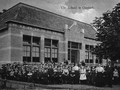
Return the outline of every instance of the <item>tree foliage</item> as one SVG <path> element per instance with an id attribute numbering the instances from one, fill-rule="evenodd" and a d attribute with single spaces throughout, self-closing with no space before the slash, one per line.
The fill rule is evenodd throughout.
<path id="1" fill-rule="evenodd" d="M 120 59 L 120 3 L 119 3 L 111 10 L 113 11 L 108 11 L 102 14 L 102 16 L 100 17 L 95 18 L 94 22 L 92 23 L 93 25 L 97 30 L 98 31 L 97 36 L 97 40 L 101 42 L 99 45 L 100 46 L 95 49 L 95 53 L 101 58 L 110 58 L 111 60 L 115 60 Z"/>

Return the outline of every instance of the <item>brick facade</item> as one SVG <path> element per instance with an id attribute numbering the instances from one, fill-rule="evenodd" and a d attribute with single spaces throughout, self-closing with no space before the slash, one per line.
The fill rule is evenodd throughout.
<path id="1" fill-rule="evenodd" d="M 41 10 L 38 10 L 39 11 L 39 13 L 46 13 L 48 14 L 52 17 L 52 19 L 50 18 L 50 21 L 46 21 L 45 25 L 42 25 L 45 26 L 45 25 L 47 25 L 46 27 L 43 27 L 41 25 L 45 23 L 42 23 L 40 24 L 41 27 L 39 27 L 40 26 L 34 23 L 35 25 L 33 25 L 33 23 L 31 21 L 29 21 L 29 23 L 25 23 L 25 20 L 23 19 L 23 22 L 22 21 L 19 22 L 19 20 L 21 17 L 18 16 L 18 18 L 16 18 L 17 16 L 13 17 L 16 18 L 16 21 L 13 21 L 12 20 L 9 22 L 9 19 L 8 22 L 6 23 L 7 25 L 5 29 L 2 29 L 0 30 L 0 63 L 6 63 L 6 62 L 23 62 L 23 35 L 28 35 L 34 37 L 35 36 L 40 38 L 40 62 L 43 62 L 44 64 L 45 50 L 44 50 L 45 46 L 44 46 L 45 40 L 47 38 L 50 39 L 58 40 L 58 62 L 64 62 L 65 60 L 68 60 L 68 42 L 76 42 L 76 43 L 80 43 L 81 44 L 81 49 L 73 50 L 77 55 L 76 61 L 78 63 L 81 62 L 82 60 L 85 60 L 85 46 L 87 44 L 88 45 L 96 46 L 99 42 L 95 41 L 94 35 L 95 36 L 95 30 L 89 25 L 78 21 L 76 21 L 76 24 L 74 24 L 75 23 L 75 20 L 69 19 L 55 14 L 54 16 L 53 13 L 51 14 L 50 12 L 42 11 Z M 28 6 L 23 4 L 24 7 L 26 6 L 28 8 L 32 10 L 31 8 L 31 6 Z M 15 10 L 17 10 L 17 5 L 14 8 L 11 9 Z M 52 19 L 56 18 L 57 20 L 52 21 Z M 95 58 L 93 64 L 97 63 L 95 62 Z M 16 12 L 12 12 L 12 11 L 10 13 L 16 13 Z M 49 26 L 50 28 L 49 30 L 47 26 Z M 0 17 L 1 20 L 3 17 Z M 20 7 L 23 8 L 22 5 Z M 54 28 L 55 30 L 51 29 Z M 36 19 L 38 16 L 36 16 Z M 45 17 L 49 19 L 48 17 Z M 37 21 L 34 21 L 34 22 L 37 22 Z M 47 25 L 47 24 L 50 24 L 50 25 Z M 57 26 L 59 29 L 57 29 Z M 85 32 L 82 31 L 85 30 Z M 89 39 L 86 36 L 89 37 Z M 31 25 L 30 22 L 32 23 Z M 66 25 L 68 26 L 66 27 Z M 18 4 L 19 7 L 19 4 Z M 20 13 L 20 12 L 17 12 Z M 30 19 L 27 19 L 30 20 Z M 1 26 L 2 24 L 0 25 Z"/>
<path id="2" fill-rule="evenodd" d="M 5 29 L 1 31 L 0 36 L 0 63 L 3 63 L 10 62 L 10 57 L 11 52 L 10 48 L 11 50 L 10 43 L 10 34 L 7 28 L 5 28 Z"/>
<path id="3" fill-rule="evenodd" d="M 40 62 L 44 62 L 44 39 L 47 38 L 54 39 L 59 41 L 59 45 L 58 58 L 58 62 L 63 62 L 68 59 L 68 41 L 78 42 L 82 44 L 82 49 L 78 51 L 80 52 L 79 55 L 79 61 L 76 62 L 80 62 L 81 60 L 85 60 L 85 44 L 92 45 L 97 45 L 97 43 L 96 41 L 91 39 L 92 40 L 84 38 L 84 33 L 82 33 L 79 29 L 78 31 L 77 26 L 73 26 L 70 30 L 66 30 L 65 34 L 63 33 L 53 32 L 42 29 L 30 27 L 31 26 L 26 26 L 13 23 L 9 23 L 9 25 L 7 26 L 9 26 L 7 31 L 3 32 L 3 36 L 1 32 L 1 35 L 0 42 L 3 42 L 0 47 L 1 49 L 0 51 L 2 51 L 0 55 L 1 55 L 1 62 L 7 61 L 12 62 L 23 62 L 23 35 L 27 35 L 40 37 L 41 40 L 40 43 L 41 41 L 40 48 L 41 46 L 40 51 Z M 9 42 L 6 42 L 7 41 Z"/>

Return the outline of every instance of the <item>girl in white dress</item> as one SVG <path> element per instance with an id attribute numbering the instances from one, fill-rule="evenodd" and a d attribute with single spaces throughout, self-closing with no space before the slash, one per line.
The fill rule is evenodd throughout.
<path id="1" fill-rule="evenodd" d="M 85 84 L 87 79 L 86 74 L 86 70 L 85 66 L 81 66 L 80 71 L 80 80 L 81 84 Z"/>

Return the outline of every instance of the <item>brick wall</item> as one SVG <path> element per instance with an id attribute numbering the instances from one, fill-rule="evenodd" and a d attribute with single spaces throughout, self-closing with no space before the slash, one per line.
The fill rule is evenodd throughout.
<path id="1" fill-rule="evenodd" d="M 47 31 L 43 29 L 34 28 L 26 26 L 15 24 L 11 23 L 9 24 L 9 28 L 11 35 L 10 34 L 11 42 L 11 48 L 12 46 L 11 51 L 11 62 L 22 62 L 22 54 L 23 40 L 22 42 L 23 38 L 23 35 L 27 35 L 40 37 L 41 39 L 41 45 L 40 60 L 42 62 L 44 62 L 44 39 L 47 38 L 52 39 L 59 40 L 59 52 L 58 61 L 61 62 L 63 61 L 65 56 L 64 55 L 64 51 L 65 53 L 64 48 L 64 40 L 63 35 L 62 33 Z"/>
<path id="2" fill-rule="evenodd" d="M 52 39 L 59 40 L 59 47 L 58 58 L 58 62 L 62 62 L 66 59 L 67 61 L 68 51 L 68 41 L 79 42 L 77 43 L 82 43 L 82 49 L 80 49 L 80 60 L 77 62 L 81 62 L 80 61 L 85 59 L 85 44 L 95 45 L 98 43 L 94 40 L 92 40 L 84 38 L 84 33 L 81 32 L 82 27 L 80 30 L 79 30 L 77 26 L 73 26 L 70 30 L 66 30 L 64 35 L 64 33 L 55 32 L 43 29 L 30 27 L 18 24 L 13 23 L 9 23 L 9 25 L 7 26 L 9 26 L 8 30 L 5 31 L 0 33 L 0 43 L 1 41 L 0 48 L 0 55 L 1 59 L 0 60 L 1 62 L 5 61 L 10 62 L 20 62 L 24 61 L 22 60 L 23 50 L 22 52 L 23 44 L 23 35 L 27 35 L 40 37 L 41 39 L 41 43 L 40 60 L 42 62 L 44 62 L 44 39 L 47 38 Z"/>
<path id="3" fill-rule="evenodd" d="M 7 62 L 10 62 L 10 55 L 11 53 L 10 48 L 11 50 L 10 43 L 10 33 L 8 29 L 7 28 L 5 29 L 0 31 L 0 65 Z"/>
<path id="4" fill-rule="evenodd" d="M 11 62 L 22 62 L 22 37 L 21 30 L 15 26 L 17 25 L 15 24 L 10 23 L 9 26 L 9 30 L 11 34 L 10 35 L 11 43 L 10 41 L 11 45 L 11 53 L 10 58 Z"/>

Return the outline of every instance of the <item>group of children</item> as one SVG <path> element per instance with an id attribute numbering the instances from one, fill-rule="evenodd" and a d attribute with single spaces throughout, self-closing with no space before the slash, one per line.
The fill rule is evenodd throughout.
<path id="1" fill-rule="evenodd" d="M 1 69 L 0 70 L 0 75 L 2 79 L 15 80 L 25 82 L 29 82 L 43 84 L 81 84 L 98 85 L 105 86 L 105 84 L 108 84 L 110 87 L 113 82 L 114 84 L 118 84 L 120 80 L 119 74 L 120 76 L 119 69 L 115 68 L 110 70 L 109 67 L 104 67 L 100 65 L 96 66 L 91 66 L 93 67 L 86 66 L 86 65 L 83 61 L 82 63 L 78 65 L 79 64 L 75 64 L 57 63 L 49 63 L 31 64 L 25 64 L 15 63 L 9 64 L 11 63 L 5 64 L 3 64 Z M 112 83 L 109 83 L 111 82 L 112 79 Z M 113 76 L 110 76 L 111 75 Z M 111 78 L 108 78 L 109 77 Z"/>

